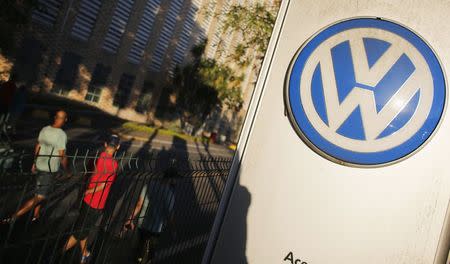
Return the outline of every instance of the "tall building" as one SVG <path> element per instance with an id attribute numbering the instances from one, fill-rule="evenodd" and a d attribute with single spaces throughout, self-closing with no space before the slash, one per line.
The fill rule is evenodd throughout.
<path id="1" fill-rule="evenodd" d="M 33 11 L 31 26 L 19 36 L 21 45 L 16 54 L 15 69 L 19 78 L 29 83 L 34 89 L 50 92 L 88 103 L 126 119 L 143 122 L 153 118 L 162 93 L 170 85 L 175 67 L 191 60 L 190 49 L 204 39 L 209 39 L 205 53 L 209 57 L 216 57 L 218 44 L 223 38 L 220 29 L 223 23 L 223 16 L 233 4 L 246 2 L 243 0 L 55 0 L 38 0 L 42 8 Z M 231 48 L 232 41 L 240 38 L 232 35 L 223 40 Z M 253 85 L 248 81 L 248 86 Z"/>

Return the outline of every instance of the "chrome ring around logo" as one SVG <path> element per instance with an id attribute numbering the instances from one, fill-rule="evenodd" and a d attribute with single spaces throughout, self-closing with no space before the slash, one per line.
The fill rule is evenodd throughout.
<path id="1" fill-rule="evenodd" d="M 285 98 L 290 121 L 301 138 L 314 150 L 323 156 L 337 163 L 353 166 L 370 167 L 386 165 L 403 159 L 413 154 L 430 139 L 438 126 L 443 115 L 446 104 L 446 81 L 440 62 L 433 51 L 424 40 L 415 33 L 403 26 L 390 21 L 373 18 L 356 18 L 334 24 L 322 30 L 306 42 L 298 51 L 293 59 L 286 79 Z"/>

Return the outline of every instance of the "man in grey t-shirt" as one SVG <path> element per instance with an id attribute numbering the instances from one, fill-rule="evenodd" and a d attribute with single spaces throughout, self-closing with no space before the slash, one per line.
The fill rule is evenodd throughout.
<path id="1" fill-rule="evenodd" d="M 60 128 L 52 126 L 45 126 L 40 132 L 38 139 L 39 152 L 35 162 L 35 170 L 42 172 L 58 172 L 60 166 L 62 153 L 61 152 L 66 150 L 67 138 L 66 133 Z"/>
<path id="2" fill-rule="evenodd" d="M 58 110 L 55 115 L 53 125 L 44 127 L 39 133 L 38 142 L 35 147 L 35 161 L 32 167 L 32 173 L 36 175 L 36 183 L 35 196 L 23 204 L 21 208 L 9 218 L 4 220 L 4 222 L 10 222 L 23 215 L 35 207 L 34 212 L 33 221 L 38 220 L 41 207 L 41 202 L 46 199 L 51 189 L 54 179 L 54 175 L 58 172 L 61 165 L 67 172 L 67 159 L 65 155 L 67 140 L 67 134 L 61 129 L 67 120 L 67 113 L 62 110 Z"/>

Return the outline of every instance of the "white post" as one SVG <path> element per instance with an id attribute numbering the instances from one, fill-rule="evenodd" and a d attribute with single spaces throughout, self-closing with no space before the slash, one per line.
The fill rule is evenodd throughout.
<path id="1" fill-rule="evenodd" d="M 450 247 L 450 224 L 448 212 L 450 193 L 450 122 L 446 113 L 447 93 L 446 77 L 450 68 L 450 25 L 447 21 L 450 2 L 438 0 L 377 0 L 341 1 L 295 0 L 283 2 L 239 142 L 233 165 L 203 263 L 352 263 L 445 263 Z"/>

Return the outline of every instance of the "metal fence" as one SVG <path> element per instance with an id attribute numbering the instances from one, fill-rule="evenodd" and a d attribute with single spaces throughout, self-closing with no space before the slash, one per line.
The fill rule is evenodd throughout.
<path id="1" fill-rule="evenodd" d="M 7 168 L 9 168 L 13 165 L 13 161 L 18 159 L 20 152 L 16 152 L 11 145 L 11 136 L 13 127 L 10 121 L 10 114 L 0 114 L 0 173 Z"/>
<path id="2" fill-rule="evenodd" d="M 200 263 L 219 203 L 231 164 L 231 159 L 206 157 L 200 156 L 196 159 L 190 159 L 182 153 L 163 151 L 139 157 L 122 153 L 115 154 L 114 160 L 118 162 L 117 176 L 111 187 L 106 204 L 94 226 L 78 226 L 85 193 L 92 175 L 100 173 L 95 165 L 99 159 L 100 151 L 76 151 L 67 155 L 69 166 L 68 172 L 53 172 L 54 181 L 50 185 L 51 191 L 39 205 L 42 209 L 37 220 L 33 222 L 33 209 L 16 219 L 9 219 L 27 200 L 34 197 L 36 192 L 36 174 L 31 172 L 31 167 L 35 159 L 31 150 L 12 150 L 7 140 L 0 143 L 5 150 L 0 153 L 0 219 L 4 219 L 0 226 L 0 263 L 80 263 L 81 251 L 78 245 L 68 251 L 62 252 L 69 236 L 88 229 L 88 248 L 92 254 L 91 263 L 135 263 L 138 255 L 137 248 L 143 245 L 140 239 L 139 217 L 145 217 L 145 213 L 139 214 L 134 220 L 137 227 L 133 229 L 123 227 L 136 207 L 144 186 L 152 186 L 153 190 L 145 192 L 151 194 L 153 200 L 148 201 L 147 211 L 163 201 L 165 193 L 160 193 L 160 189 L 169 174 L 173 200 L 171 213 L 173 221 L 163 221 L 166 225 L 157 239 L 157 243 L 151 243 L 149 260 L 143 262 L 150 263 Z M 52 154 L 51 158 L 59 158 Z M 160 202 L 156 197 L 161 197 Z"/>

